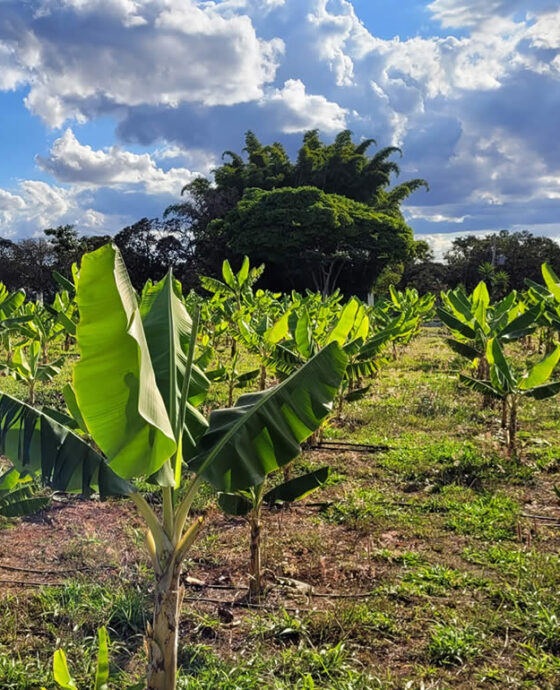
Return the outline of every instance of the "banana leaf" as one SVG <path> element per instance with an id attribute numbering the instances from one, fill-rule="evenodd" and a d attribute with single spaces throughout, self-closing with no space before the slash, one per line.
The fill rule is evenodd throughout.
<path id="1" fill-rule="evenodd" d="M 324 467 L 309 473 L 289 480 L 283 483 L 269 491 L 263 496 L 263 501 L 271 505 L 275 503 L 294 502 L 302 499 L 314 491 L 322 487 L 328 479 L 330 472 L 330 467 Z"/>
<path id="2" fill-rule="evenodd" d="M 174 455 L 177 447 L 172 427 L 161 394 L 157 385 L 136 296 L 119 251 L 114 245 L 105 245 L 94 252 L 84 255 L 78 280 L 77 301 L 80 312 L 80 321 L 77 329 L 80 357 L 74 368 L 73 385 L 78 405 L 91 436 L 107 458 L 113 470 L 126 479 L 153 474 Z"/>
<path id="3" fill-rule="evenodd" d="M 460 374 L 459 377 L 460 382 L 475 391 L 479 393 L 493 397 L 497 399 L 502 399 L 503 397 L 502 393 L 492 386 L 491 382 L 482 381 Z"/>
<path id="4" fill-rule="evenodd" d="M 242 395 L 233 408 L 215 411 L 211 415 L 209 428 L 199 442 L 201 451 L 190 463 L 191 469 L 201 475 L 219 490 L 229 492 L 260 484 L 270 472 L 285 465 L 301 453 L 300 444 L 314 432 L 332 409 L 332 401 L 343 379 L 348 359 L 335 341 L 308 361 L 304 366 L 280 384 L 266 391 Z"/>
<path id="5" fill-rule="evenodd" d="M 462 356 L 472 361 L 473 360 L 481 356 L 481 353 L 471 346 L 466 343 L 449 338 L 445 338 L 446 342 L 453 351 Z"/>
<path id="6" fill-rule="evenodd" d="M 4 494 L 0 492 L 0 515 L 7 518 L 24 517 L 37 513 L 48 505 L 51 500 L 49 496 L 34 496 L 30 486 L 23 486 Z"/>
<path id="7" fill-rule="evenodd" d="M 476 332 L 469 325 L 462 322 L 447 311 L 440 307 L 437 307 L 436 312 L 441 321 L 453 331 L 457 332 L 469 339 L 474 339 L 476 336 Z"/>
<path id="8" fill-rule="evenodd" d="M 253 504 L 250 499 L 239 493 L 220 492 L 218 495 L 218 504 L 224 513 L 239 517 L 247 515 L 253 509 Z"/>
<path id="9" fill-rule="evenodd" d="M 33 475 L 40 475 L 43 482 L 55 490 L 81 493 L 86 496 L 98 489 L 102 498 L 117 495 L 128 495 L 133 491 L 133 487 L 114 473 L 108 465 L 105 459 L 80 437 L 44 413 L 6 394 L 1 394 L 0 399 L 0 453 L 10 459 L 18 472 L 27 472 Z"/>

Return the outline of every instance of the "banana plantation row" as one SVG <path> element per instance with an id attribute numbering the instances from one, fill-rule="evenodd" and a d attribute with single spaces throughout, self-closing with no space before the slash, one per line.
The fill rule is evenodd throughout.
<path id="1" fill-rule="evenodd" d="M 367 396 L 379 369 L 415 336 L 423 323 L 438 318 L 449 330 L 448 344 L 465 362 L 458 381 L 480 393 L 483 406 L 499 404 L 508 452 L 516 455 L 517 411 L 524 397 L 544 399 L 560 392 L 560 382 L 552 380 L 560 355 L 555 336 L 560 330 L 560 280 L 543 264 L 544 286 L 531 282 L 523 294 L 514 292 L 492 305 L 485 283 L 480 283 L 470 296 L 461 287 L 437 297 L 391 289 L 390 296 L 371 306 L 335 293 L 326 299 L 317 294 L 279 294 L 254 288 L 264 267 L 251 268 L 246 258 L 237 274 L 224 262 L 222 280 L 200 278 L 209 298 L 192 292 L 185 296 L 171 273 L 157 284 L 147 283 L 139 296 L 133 289 L 119 251 L 111 244 L 83 257 L 71 279 L 56 274 L 61 290 L 50 306 L 27 301 L 23 290 L 12 293 L 0 286 L 0 337 L 2 341 L 2 373 L 25 383 L 28 399 L 23 402 L 3 392 L 0 396 L 0 453 L 13 464 L 0 478 L 0 513 L 9 516 L 25 515 L 41 508 L 47 498 L 32 491 L 35 480 L 57 491 L 130 497 L 145 522 L 147 547 L 155 575 L 153 624 L 145 631 L 148 656 L 147 688 L 170 690 L 176 687 L 178 622 L 183 593 L 180 581 L 183 560 L 202 529 L 202 518 L 191 516 L 192 504 L 203 482 L 209 482 L 218 493 L 218 504 L 225 513 L 246 517 L 251 532 L 248 600 L 255 601 L 263 596 L 261 568 L 262 506 L 296 501 L 327 483 L 329 467 L 291 478 L 288 465 L 300 454 L 302 442 L 315 434 L 329 415 L 343 415 L 344 404 Z M 68 356 L 75 360 L 71 382 L 62 388 L 64 407 L 35 407 L 37 382 L 55 380 Z M 228 408 L 209 411 L 208 393 L 213 381 L 227 389 Z M 55 676 L 61 687 L 74 687 L 61 649 L 55 654 Z M 106 682 L 106 633 L 99 631 L 100 660 L 95 688 Z M 155 510 L 140 490 L 146 480 L 161 493 L 161 511 Z M 240 352 L 250 352 L 257 367 L 247 372 L 240 369 Z M 542 353 L 540 362 L 524 365 L 519 353 Z M 236 390 L 253 388 L 234 403 Z"/>

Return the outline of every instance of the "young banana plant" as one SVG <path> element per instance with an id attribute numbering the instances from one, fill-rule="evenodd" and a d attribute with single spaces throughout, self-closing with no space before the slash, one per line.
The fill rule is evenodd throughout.
<path id="1" fill-rule="evenodd" d="M 487 379 L 489 375 L 489 364 L 486 356 L 487 344 L 491 339 L 496 338 L 501 342 L 509 342 L 517 340 L 534 332 L 542 308 L 540 304 L 527 305 L 521 300 L 517 300 L 517 293 L 513 291 L 501 301 L 491 305 L 489 293 L 485 283 L 481 281 L 469 297 L 462 287 L 442 294 L 444 305 L 436 310 L 440 319 L 452 334 L 454 338 L 447 338 L 448 345 L 458 354 L 476 363 L 477 379 Z"/>
<path id="2" fill-rule="evenodd" d="M 55 489 L 88 492 L 97 487 L 102 495 L 128 494 L 147 523 L 146 543 L 155 573 L 153 622 L 145 633 L 148 656 L 147 690 L 174 690 L 176 686 L 178 629 L 183 596 L 180 580 L 184 558 L 202 528 L 202 518 L 189 519 L 191 504 L 203 480 L 209 481 L 218 491 L 231 492 L 261 485 L 268 473 L 291 462 L 300 453 L 300 445 L 321 423 L 331 409 L 332 402 L 344 374 L 347 358 L 336 343 L 332 343 L 284 382 L 264 392 L 243 395 L 232 408 L 214 411 L 207 422 L 197 408 L 203 401 L 210 382 L 194 364 L 197 315 L 192 322 L 182 300 L 179 283 L 170 275 L 144 291 L 140 302 L 135 294 L 119 251 L 114 245 L 107 245 L 83 257 L 77 284 L 77 300 L 80 318 L 76 333 L 80 357 L 74 368 L 72 407 L 95 446 L 49 415 L 5 395 L 0 398 L 0 452 L 11 460 L 19 471 L 39 472 Z M 162 491 L 161 513 L 154 511 L 134 485 L 134 480 L 147 478 Z"/>
<path id="3" fill-rule="evenodd" d="M 548 382 L 560 358 L 560 346 L 558 346 L 543 359 L 531 367 L 521 376 L 517 375 L 511 362 L 506 357 L 498 339 L 494 338 L 487 342 L 486 358 L 489 364 L 490 380 L 479 380 L 460 374 L 460 381 L 470 388 L 484 395 L 495 398 L 501 401 L 503 406 L 502 425 L 507 431 L 507 442 L 510 455 L 515 455 L 517 448 L 516 442 L 517 434 L 519 405 L 524 396 L 539 400 L 552 397 L 560 392 L 560 381 Z"/>
<path id="4" fill-rule="evenodd" d="M 32 316 L 26 316 L 22 315 L 22 308 L 25 301 L 25 294 L 24 290 L 20 290 L 10 293 L 3 283 L 0 282 L 0 340 L 7 356 L 7 364 L 11 361 L 13 354 L 12 339 L 19 334 L 19 328 L 20 324 L 31 320 Z"/>
<path id="5" fill-rule="evenodd" d="M 36 480 L 33 476 L 29 475 L 22 476 L 13 466 L 0 476 L 0 516 L 9 518 L 26 516 L 31 515 L 45 508 L 51 502 L 51 497 L 41 492 L 41 488 Z"/>
<path id="6" fill-rule="evenodd" d="M 236 389 L 243 388 L 247 386 L 259 376 L 259 369 L 242 372 L 238 371 L 237 366 L 239 354 L 237 351 L 228 366 L 205 372 L 209 380 L 213 382 L 223 382 L 227 383 L 228 395 L 228 405 L 230 408 L 233 404 L 234 393 Z"/>
<path id="7" fill-rule="evenodd" d="M 28 391 L 28 395 L 27 402 L 31 405 L 35 404 L 35 395 L 37 382 L 44 382 L 51 381 L 55 376 L 59 374 L 64 363 L 64 358 L 62 357 L 52 362 L 44 362 L 42 350 L 40 342 L 36 340 L 19 344 L 15 349 L 11 362 L 8 363 L 7 370 L 10 375 L 17 380 L 22 381 L 27 385 Z"/>
<path id="8" fill-rule="evenodd" d="M 246 517 L 250 527 L 250 555 L 248 599 L 252 602 L 259 601 L 264 592 L 262 574 L 262 508 L 264 504 L 272 505 L 290 503 L 300 500 L 324 485 L 329 476 L 330 468 L 324 467 L 320 469 L 284 482 L 265 492 L 268 478 L 260 484 L 249 489 L 235 492 L 221 492 L 218 496 L 218 502 L 223 511 L 230 515 Z"/>

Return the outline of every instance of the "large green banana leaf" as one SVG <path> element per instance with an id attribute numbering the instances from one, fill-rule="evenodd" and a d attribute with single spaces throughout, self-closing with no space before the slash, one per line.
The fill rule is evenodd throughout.
<path id="1" fill-rule="evenodd" d="M 560 280 L 553 270 L 549 264 L 543 263 L 541 270 L 542 270 L 542 274 L 548 289 L 554 297 L 557 302 L 560 302 Z"/>
<path id="2" fill-rule="evenodd" d="M 7 492 L 0 492 L 0 515 L 8 518 L 23 517 L 35 514 L 47 506 L 51 500 L 50 496 L 37 496 L 33 495 L 33 489 L 28 484 Z"/>
<path id="3" fill-rule="evenodd" d="M 108 466 L 105 459 L 90 446 L 86 441 L 44 413 L 6 394 L 1 394 L 0 399 L 0 454 L 7 456 L 19 472 L 27 472 L 34 475 L 41 475 L 43 481 L 55 490 L 78 492 L 86 495 L 97 489 L 102 497 L 114 495 L 129 495 L 133 489 L 130 485 L 115 474 Z"/>
<path id="4" fill-rule="evenodd" d="M 145 333 L 156 381 L 177 439 L 179 426 L 184 423 L 181 450 L 182 457 L 177 457 L 171 478 L 168 472 L 162 473 L 155 479 L 158 483 L 178 485 L 180 480 L 181 460 L 192 457 L 198 440 L 208 426 L 206 419 L 199 413 L 195 406 L 203 401 L 211 383 L 189 357 L 192 323 L 182 301 L 180 284 L 169 274 L 161 281 L 144 289 L 140 309 Z M 184 421 L 178 421 L 181 411 L 181 397 L 185 372 L 189 379 Z"/>
<path id="5" fill-rule="evenodd" d="M 523 391 L 523 395 L 533 398 L 537 400 L 542 400 L 547 399 L 556 395 L 560 392 L 560 381 L 556 381 L 538 386 L 526 391 Z"/>
<path id="6" fill-rule="evenodd" d="M 80 357 L 74 369 L 73 385 L 78 405 L 91 436 L 106 456 L 115 472 L 126 479 L 156 473 L 173 455 L 177 448 L 172 427 L 156 381 L 136 296 L 119 251 L 114 245 L 105 245 L 94 252 L 84 255 L 77 284 L 77 301 L 80 312 L 80 321 L 77 329 Z"/>
<path id="7" fill-rule="evenodd" d="M 463 342 L 455 340 L 451 338 L 446 338 L 445 340 L 451 349 L 458 354 L 472 361 L 473 360 L 480 356 L 480 352 L 475 348 Z"/>
<path id="8" fill-rule="evenodd" d="M 211 413 L 209 429 L 199 442 L 200 452 L 189 465 L 221 491 L 233 491 L 260 484 L 270 472 L 283 466 L 300 454 L 300 443 L 318 428 L 331 409 L 333 399 L 343 379 L 348 359 L 337 343 L 333 342 L 322 350 L 297 371 L 279 385 L 266 391 L 241 396 L 235 407 Z"/>
<path id="9" fill-rule="evenodd" d="M 500 339 L 511 340 L 515 340 L 521 337 L 528 335 L 534 331 L 536 327 L 536 322 L 540 315 L 542 310 L 542 304 L 536 304 L 523 313 L 516 317 L 505 326 L 498 334 Z"/>

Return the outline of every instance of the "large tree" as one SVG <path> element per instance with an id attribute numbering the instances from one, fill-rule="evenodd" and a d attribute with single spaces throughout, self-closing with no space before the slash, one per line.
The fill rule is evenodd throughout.
<path id="1" fill-rule="evenodd" d="M 264 211 L 264 204 L 269 204 L 268 210 L 286 196 L 260 197 L 257 208 L 253 189 L 276 194 L 284 189 L 293 200 L 297 190 L 305 188 L 295 206 L 302 217 L 288 213 L 284 203 L 281 213 L 285 216 L 280 225 L 290 217 L 290 223 L 315 228 L 311 233 L 314 237 L 322 236 L 320 248 L 314 240 L 308 245 L 301 244 L 305 234 L 299 234 L 300 259 L 304 255 L 306 265 L 316 267 L 308 276 L 317 280 L 318 274 L 326 270 L 327 274 L 320 282 L 333 287 L 337 281 L 332 280 L 333 274 L 341 273 L 338 283 L 363 292 L 394 253 L 399 255 L 398 262 L 408 258 L 401 255 L 402 242 L 398 233 L 409 236 L 400 209 L 401 202 L 422 185 L 428 187 L 424 180 L 414 179 L 390 188 L 392 176 L 399 174 L 399 166 L 391 157 L 402 152 L 397 147 L 384 147 L 370 157 L 368 151 L 375 141 L 371 139 L 354 143 L 350 130 L 338 134 L 332 143 L 326 144 L 320 139 L 317 129 L 306 133 L 295 161 L 291 161 L 282 144 L 263 145 L 251 131 L 245 137 L 244 155 L 228 150 L 223 155 L 224 164 L 213 171 L 214 183 L 198 178 L 183 188 L 184 202 L 168 207 L 166 218 L 177 222 L 184 247 L 188 247 L 188 263 L 205 274 L 218 274 L 223 257 L 234 258 L 237 252 L 248 253 L 252 259 L 279 264 L 278 243 L 272 239 L 276 232 L 275 227 L 250 225 L 258 235 L 251 250 L 248 242 L 230 237 L 230 231 L 237 223 L 235 213 L 239 213 L 247 221 L 252 209 Z M 348 203 L 346 213 L 356 217 L 341 224 L 339 219 L 319 230 L 317 224 L 317 208 L 312 211 L 299 202 L 311 194 L 310 188 L 315 188 L 315 194 L 324 194 L 319 205 L 325 210 L 329 204 L 325 200 L 332 196 L 344 197 Z M 364 224 L 363 214 L 372 213 L 370 236 L 378 234 L 381 245 L 397 229 L 394 239 L 395 249 L 389 246 L 377 252 L 375 262 L 370 244 L 366 251 L 361 244 L 353 248 L 340 236 L 353 231 L 363 238 L 365 234 L 358 231 Z M 283 288 L 293 284 L 295 271 L 290 271 L 289 280 L 282 282 L 282 276 L 276 271 L 275 288 Z M 331 200 L 330 209 L 336 207 L 340 216 L 343 202 Z M 326 237 L 335 227 L 339 227 L 332 238 Z M 368 256 L 358 260 L 358 255 L 365 250 Z M 299 273 L 299 283 L 306 275 Z M 309 281 L 304 286 L 313 287 L 313 282 Z M 271 254 L 263 253 L 266 245 Z"/>
<path id="2" fill-rule="evenodd" d="M 269 270 L 267 283 L 272 287 L 283 286 L 297 288 L 311 286 L 327 295 L 338 285 L 349 292 L 366 295 L 385 266 L 406 260 L 413 250 L 414 243 L 411 229 L 400 218 L 381 213 L 367 205 L 337 194 L 328 194 L 314 187 L 297 187 L 268 191 L 255 188 L 248 190 L 236 206 L 223 219 L 214 221 L 208 229 L 226 240 L 229 248 L 239 255 L 247 254 L 257 261 L 265 261 Z"/>

